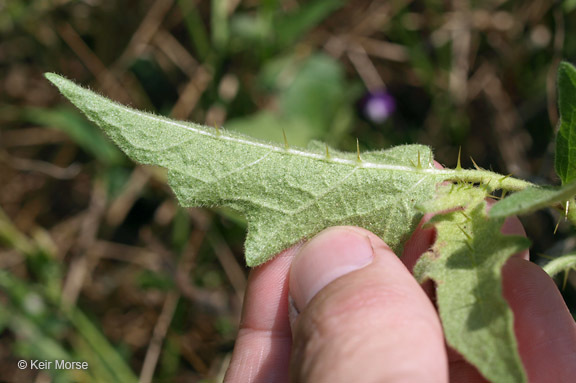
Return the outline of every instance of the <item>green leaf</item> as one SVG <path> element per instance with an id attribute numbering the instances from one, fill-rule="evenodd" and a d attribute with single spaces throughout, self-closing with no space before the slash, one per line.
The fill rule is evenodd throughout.
<path id="1" fill-rule="evenodd" d="M 547 263 L 543 268 L 546 273 L 552 277 L 561 272 L 566 271 L 572 269 L 576 269 L 576 253 L 570 253 L 572 254 L 567 254 L 554 259 Z"/>
<path id="2" fill-rule="evenodd" d="M 489 213 L 490 218 L 497 218 L 530 213 L 541 208 L 548 207 L 567 201 L 573 198 L 576 193 L 576 182 L 562 187 L 547 186 L 541 187 L 531 187 L 515 193 L 505 198 L 493 205 Z"/>
<path id="3" fill-rule="evenodd" d="M 430 223 L 436 227 L 437 239 L 431 251 L 423 255 L 415 267 L 414 274 L 420 282 L 431 278 L 437 283 L 437 303 L 447 342 L 475 366 L 487 380 L 494 382 L 526 382 L 526 375 L 518 352 L 513 323 L 513 314 L 502 294 L 502 267 L 509 257 L 529 246 L 527 238 L 500 234 L 503 218 L 489 219 L 486 214 L 485 191 L 471 186 L 457 188 L 445 187 L 441 189 L 435 206 L 452 211 L 434 216 Z M 461 205 L 462 198 L 468 199 L 464 209 L 453 209 Z"/>
<path id="4" fill-rule="evenodd" d="M 452 175 L 453 171 L 435 169 L 432 164 L 432 153 L 428 147 L 416 145 L 402 146 L 383 151 L 363 153 L 359 162 L 358 155 L 331 150 L 320 144 L 313 144 L 311 150 L 288 148 L 254 140 L 234 132 L 213 129 L 190 123 L 175 122 L 168 119 L 130 109 L 99 96 L 57 75 L 48 74 L 47 78 L 60 88 L 61 92 L 97 124 L 133 159 L 141 163 L 158 165 L 167 168 L 169 182 L 183 206 L 229 206 L 244 214 L 248 221 L 248 233 L 246 241 L 246 258 L 249 266 L 259 265 L 303 238 L 309 238 L 327 227 L 337 225 L 355 225 L 369 229 L 381 237 L 398 253 L 422 216 L 415 206 L 433 197 L 436 184 Z"/>
<path id="5" fill-rule="evenodd" d="M 556 151 L 555 168 L 557 173 L 562 181 L 562 184 L 566 184 L 576 180 L 576 68 L 567 62 L 563 62 L 559 64 L 558 75 L 558 100 L 560 116 L 560 120 L 556 143 Z"/>

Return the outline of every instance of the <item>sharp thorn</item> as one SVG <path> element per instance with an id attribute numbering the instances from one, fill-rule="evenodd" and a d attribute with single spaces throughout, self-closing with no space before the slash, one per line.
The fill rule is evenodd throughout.
<path id="1" fill-rule="evenodd" d="M 283 136 L 285 149 L 289 149 L 289 146 L 285 130 L 283 128 L 282 130 Z"/>
<path id="2" fill-rule="evenodd" d="M 466 237 L 467 239 L 465 242 L 466 246 L 468 247 L 470 251 L 473 251 L 473 248 L 470 242 L 472 241 L 472 237 L 459 225 L 457 223 L 457 226 Z"/>
<path id="3" fill-rule="evenodd" d="M 329 150 L 329 148 L 328 144 L 325 144 L 326 150 L 326 158 L 329 160 L 331 158 Z"/>
<path id="4" fill-rule="evenodd" d="M 461 163 L 461 145 L 459 148 L 457 162 L 456 170 L 462 170 Z"/>
<path id="5" fill-rule="evenodd" d="M 418 158 L 417 165 L 417 169 L 422 169 L 420 154 L 420 151 L 418 151 Z"/>
<path id="6" fill-rule="evenodd" d="M 564 272 L 564 276 L 563 280 L 562 289 L 564 291 L 566 290 L 567 282 L 568 282 L 568 278 L 570 270 L 565 270 Z"/>
<path id="7" fill-rule="evenodd" d="M 459 210 L 459 211 L 469 222 L 471 219 L 463 210 Z"/>
<path id="8" fill-rule="evenodd" d="M 543 258 L 550 260 L 554 259 L 554 257 L 549 256 L 545 254 L 539 253 L 536 254 L 536 255 Z"/>
<path id="9" fill-rule="evenodd" d="M 468 241 L 471 241 L 472 239 L 472 237 L 459 225 L 457 225 L 457 226 L 466 237 L 467 237 Z"/>
<path id="10" fill-rule="evenodd" d="M 360 154 L 359 141 L 357 137 L 357 161 L 360 162 L 362 161 Z"/>
<path id="11" fill-rule="evenodd" d="M 566 205 L 564 215 L 564 219 L 566 222 L 568 215 L 570 203 L 570 201 L 566 201 Z"/>
<path id="12" fill-rule="evenodd" d="M 219 125 L 215 123 L 214 126 L 217 135 L 221 135 L 219 134 L 221 133 Z"/>
<path id="13" fill-rule="evenodd" d="M 558 229 L 561 221 L 561 218 L 558 219 L 560 220 L 558 220 L 554 230 L 553 233 L 553 235 L 556 235 Z"/>
<path id="14" fill-rule="evenodd" d="M 482 170 L 475 162 L 471 156 L 470 157 L 470 158 L 475 168 L 480 171 Z"/>

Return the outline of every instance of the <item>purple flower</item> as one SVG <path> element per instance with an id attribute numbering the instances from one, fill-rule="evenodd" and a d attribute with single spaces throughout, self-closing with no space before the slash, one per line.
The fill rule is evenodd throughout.
<path id="1" fill-rule="evenodd" d="M 362 110 L 365 116 L 371 121 L 379 124 L 385 122 L 395 110 L 396 104 L 394 98 L 387 92 L 383 90 L 378 90 L 368 93 L 364 98 L 362 104 Z"/>

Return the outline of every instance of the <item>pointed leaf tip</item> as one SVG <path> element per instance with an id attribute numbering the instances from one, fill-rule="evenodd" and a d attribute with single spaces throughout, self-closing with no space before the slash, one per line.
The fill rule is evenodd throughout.
<path id="1" fill-rule="evenodd" d="M 45 73 L 44 74 L 45 78 L 55 85 L 59 88 L 65 83 L 70 81 L 59 75 L 55 73 L 47 72 Z"/>

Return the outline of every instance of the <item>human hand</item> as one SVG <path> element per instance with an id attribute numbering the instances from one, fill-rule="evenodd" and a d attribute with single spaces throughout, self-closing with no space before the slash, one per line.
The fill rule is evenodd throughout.
<path id="1" fill-rule="evenodd" d="M 446 346 L 438 315 L 426 291 L 432 292 L 431 284 L 423 289 L 409 273 L 418 258 L 434 242 L 434 230 L 417 229 L 407 244 L 402 258 L 398 258 L 377 236 L 363 229 L 352 227 L 338 227 L 325 230 L 306 244 L 293 247 L 266 264 L 253 270 L 250 277 L 238 339 L 225 382 L 478 382 L 485 381 L 474 368 Z M 569 382 L 576 378 L 576 325 L 554 283 L 538 266 L 527 261 L 528 256 L 527 252 L 512 256 L 503 268 L 503 293 L 515 315 L 515 330 L 522 359 L 531 382 Z M 508 234 L 524 234 L 517 218 L 506 221 L 502 231 Z M 292 325 L 289 319 L 289 295 L 293 303 Z"/>

